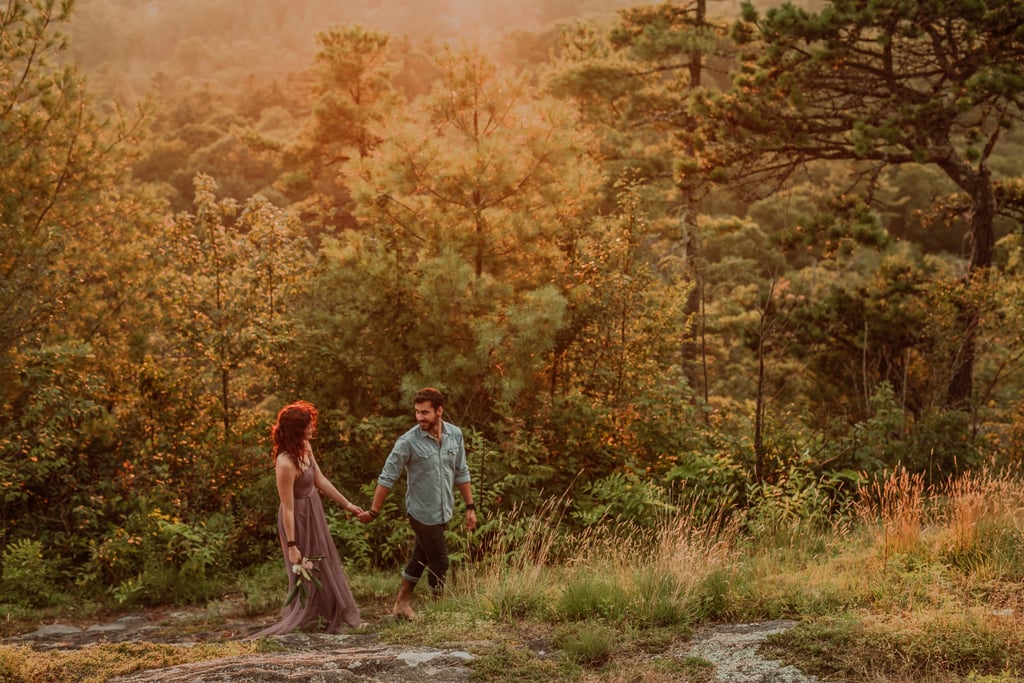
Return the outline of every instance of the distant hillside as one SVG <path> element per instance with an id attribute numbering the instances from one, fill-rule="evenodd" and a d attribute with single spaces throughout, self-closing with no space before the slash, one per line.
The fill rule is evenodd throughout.
<path id="1" fill-rule="evenodd" d="M 137 97 L 146 92 L 155 73 L 221 82 L 284 77 L 308 67 L 315 51 L 315 34 L 338 25 L 357 24 L 385 32 L 416 45 L 463 39 L 489 47 L 500 47 L 502 37 L 511 32 L 552 33 L 559 21 L 609 16 L 615 9 L 632 3 L 627 0 L 460 0 L 369 0 L 365 2 L 318 0 L 79 0 L 71 27 L 73 59 L 91 75 L 95 88 L 122 99 Z"/>

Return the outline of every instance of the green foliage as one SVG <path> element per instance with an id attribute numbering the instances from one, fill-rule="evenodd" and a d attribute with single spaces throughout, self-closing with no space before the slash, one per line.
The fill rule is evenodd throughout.
<path id="1" fill-rule="evenodd" d="M 203 599 L 233 570 L 278 557 L 267 430 L 280 404 L 302 396 L 323 409 L 318 459 L 341 490 L 368 498 L 384 455 L 408 422 L 410 391 L 430 383 L 449 393 L 448 417 L 466 430 L 482 527 L 469 537 L 454 523 L 448 536 L 459 573 L 499 560 L 572 558 L 578 536 L 560 533 L 538 541 L 531 518 L 510 521 L 512 512 L 538 513 L 546 528 L 590 532 L 602 525 L 651 531 L 679 509 L 700 521 L 741 522 L 748 533 L 784 546 L 805 533 L 847 525 L 857 484 L 898 464 L 937 482 L 989 462 L 1016 462 L 1020 449 L 1021 272 L 1019 247 L 1020 35 L 1005 33 L 1021 9 L 1005 0 L 964 8 L 883 1 L 865 9 L 837 2 L 817 13 L 786 7 L 742 13 L 734 89 L 703 87 L 733 67 L 733 48 L 697 8 L 666 4 L 625 9 L 607 31 L 583 24 L 566 33 L 551 70 L 508 71 L 474 48 L 440 50 L 429 65 L 420 44 L 348 25 L 318 33 L 311 96 L 255 73 L 247 79 L 218 69 L 254 56 L 255 44 L 229 46 L 213 24 L 282 26 L 292 59 L 334 15 L 316 11 L 317 27 L 301 31 L 304 10 L 264 3 L 247 14 L 218 1 L 205 8 L 209 26 L 189 11 L 134 15 L 131 3 L 91 3 L 77 25 L 92 47 L 67 54 L 62 33 L 71 3 L 10 2 L 0 26 L 0 414 L 0 516 L 11 567 L 31 566 L 28 539 L 46 549 L 48 592 L 114 587 L 126 602 Z M 113 59 L 119 49 L 101 28 L 112 23 L 120 36 L 177 26 L 188 44 L 153 40 L 147 56 L 170 65 L 156 80 L 149 141 L 139 142 L 112 102 L 93 102 L 68 58 Z M 396 567 L 406 558 L 410 535 L 397 490 L 376 523 L 363 527 L 333 509 L 329 521 L 349 567 Z M 645 575 L 614 588 L 629 597 L 594 607 L 611 618 L 676 624 L 688 611 L 721 616 L 736 607 L 713 575 L 702 597 L 666 608 L 633 600 L 633 591 L 668 596 L 686 587 Z M 962 571 L 1015 575 L 1014 533 L 983 530 L 976 542 L 919 555 Z M 492 593 L 494 613 L 504 618 L 543 613 L 543 600 L 520 583 Z M 880 85 L 862 75 L 882 72 L 879 34 L 896 56 L 889 81 Z M 111 64 L 92 76 L 111 95 L 120 77 Z M 572 2 L 548 3 L 537 17 L 573 12 Z M 764 611 L 784 611 L 800 601 L 785 595 Z M 936 61 L 938 45 L 961 63 Z M 828 590 L 806 604 L 833 605 Z"/>
<path id="2" fill-rule="evenodd" d="M 732 607 L 731 595 L 741 587 L 736 585 L 735 578 L 727 569 L 718 568 L 706 573 L 701 580 L 691 600 L 693 607 L 692 621 L 701 622 L 707 620 L 718 620 L 728 618 Z"/>
<path id="3" fill-rule="evenodd" d="M 262 474 L 258 477 L 247 473 L 238 475 L 240 480 L 231 486 L 237 489 L 237 494 L 232 497 L 228 508 L 232 521 L 231 533 L 227 541 L 227 554 L 233 566 L 248 567 L 259 565 L 280 551 L 277 535 L 277 492 L 274 472 L 269 466 L 269 453 L 261 453 L 262 458 L 256 458 L 256 464 L 262 460 L 263 467 Z"/>
<path id="4" fill-rule="evenodd" d="M 797 462 L 784 471 L 777 472 L 771 481 L 750 484 L 745 495 L 748 507 L 744 517 L 752 532 L 759 537 L 769 537 L 796 528 L 811 529 L 818 528 L 825 529 L 849 519 L 854 495 L 863 480 L 862 474 L 851 470 L 822 473 L 818 473 L 811 462 Z"/>
<path id="5" fill-rule="evenodd" d="M 328 527 L 345 566 L 353 569 L 366 570 L 372 567 L 375 559 L 379 559 L 378 550 L 374 549 L 371 544 L 370 533 L 348 513 L 341 510 L 335 506 L 330 506 L 326 511 Z M 378 518 L 374 523 L 378 524 L 382 521 Z"/>
<path id="6" fill-rule="evenodd" d="M 262 194 L 282 206 L 289 200 L 271 187 L 280 165 L 252 139 L 255 135 L 247 130 L 249 126 L 258 128 L 266 136 L 294 123 L 295 116 L 288 108 L 304 98 L 275 82 L 260 82 L 251 78 L 230 87 L 216 87 L 208 80 L 197 82 L 191 78 L 175 79 L 165 71 L 153 75 L 148 100 L 153 110 L 146 139 L 139 144 L 139 157 L 131 167 L 134 179 L 149 186 L 165 200 L 172 211 L 187 211 L 195 201 L 194 178 L 202 173 L 217 178 L 222 195 L 239 198 Z"/>
<path id="7" fill-rule="evenodd" d="M 282 558 L 276 558 L 272 560 L 249 566 L 238 573 L 234 586 L 243 594 L 243 609 L 246 614 L 252 616 L 272 613 L 281 607 L 284 589 L 287 584 L 286 564 Z"/>
<path id="8" fill-rule="evenodd" d="M 390 493 L 381 509 L 380 514 L 371 524 L 363 525 L 352 521 L 351 517 L 339 512 L 332 512 L 329 518 L 330 526 L 346 566 L 367 569 L 371 567 L 393 568 L 404 564 L 411 552 L 413 535 L 404 511 L 405 484 L 403 478 Z M 361 487 L 361 496 L 365 501 L 371 501 L 377 482 L 371 481 Z M 363 507 L 368 507 L 368 502 Z"/>
<path id="9" fill-rule="evenodd" d="M 77 328 L 83 332 L 96 322 L 96 313 L 124 302 L 124 293 L 111 286 L 110 277 L 122 267 L 113 256 L 125 256 L 123 225 L 112 217 L 129 206 L 119 198 L 119 182 L 131 130 L 100 120 L 76 70 L 66 64 L 67 36 L 61 30 L 70 18 L 72 3 L 46 0 L 19 0 L 7 3 L 0 17 L 0 188 L 0 310 L 0 371 L 10 382 L 7 365 L 21 344 L 35 345 L 49 334 L 61 335 Z M 83 270 L 95 275 L 87 279 L 75 276 Z"/>
<path id="10" fill-rule="evenodd" d="M 112 587 L 114 599 L 119 603 L 150 605 L 186 603 L 211 597 L 220 593 L 223 580 L 230 567 L 227 545 L 231 530 L 231 519 L 224 516 L 215 516 L 198 523 L 187 523 L 156 508 L 136 512 L 127 519 L 123 527 L 116 527 L 94 548 L 90 575 L 86 579 Z"/>
<path id="11" fill-rule="evenodd" d="M 642 526 L 653 527 L 671 508 L 665 499 L 665 492 L 653 482 L 637 475 L 615 472 L 597 481 L 582 484 L 579 494 L 575 497 L 572 515 L 575 521 L 583 527 L 628 520 Z"/>
<path id="12" fill-rule="evenodd" d="M 933 164 L 970 197 L 969 226 L 972 244 L 967 271 L 981 279 L 992 263 L 995 228 L 994 182 L 987 164 L 1011 122 L 1002 112 L 1012 110 L 1019 121 L 1020 97 L 1004 87 L 1008 80 L 1021 79 L 1024 45 L 1019 35 L 1005 33 L 1005 24 L 1022 20 L 1020 4 L 1004 1 L 972 5 L 969 11 L 952 4 L 881 2 L 864 9 L 852 3 L 833 3 L 817 14 L 789 5 L 769 10 L 763 17 L 749 9 L 733 33 L 753 48 L 741 54 L 732 89 L 724 95 L 700 93 L 697 125 L 681 132 L 684 150 L 697 150 L 702 160 L 682 182 L 694 191 L 706 191 L 705 174 L 726 169 L 734 187 L 746 182 L 755 192 L 786 182 L 809 161 L 838 159 L 879 164 Z M 977 319 L 983 314 L 979 304 L 965 300 L 956 319 L 958 345 L 950 353 L 951 368 L 941 405 L 959 410 L 971 397 Z M 972 55 L 990 50 L 993 40 L 1001 47 L 999 59 L 976 63 Z M 943 139 L 942 152 L 925 141 Z"/>
<path id="13" fill-rule="evenodd" d="M 347 153 L 362 156 L 368 154 L 379 141 L 372 130 L 382 122 L 389 109 L 399 104 L 399 100 L 395 95 L 392 77 L 398 66 L 388 61 L 388 35 L 353 26 L 343 30 L 333 29 L 317 34 L 319 50 L 316 56 L 318 97 L 313 110 L 315 126 L 312 135 L 313 151 L 322 161 L 312 166 L 322 172 L 334 164 L 339 156 Z"/>
<path id="14" fill-rule="evenodd" d="M 0 18 L 0 258 L 0 408 L 6 419 L 0 427 L 0 506 L 4 545 L 21 538 L 33 538 L 62 556 L 69 577 L 88 554 L 88 545 L 121 508 L 127 478 L 115 410 L 122 400 L 123 371 L 140 311 L 141 252 L 136 235 L 152 224 L 150 200 L 124 184 L 124 170 L 134 142 L 134 124 L 99 113 L 76 70 L 67 64 L 67 36 L 61 31 L 70 17 L 72 2 L 8 2 Z"/>
<path id="15" fill-rule="evenodd" d="M 165 333 L 156 350 L 175 354 L 207 395 L 207 419 L 221 426 L 224 443 L 231 443 L 241 403 L 250 393 L 265 392 L 290 337 L 283 315 L 299 291 L 299 281 L 309 264 L 308 243 L 292 218 L 257 195 L 241 207 L 233 199 L 216 200 L 216 182 L 208 176 L 197 176 L 195 214 L 180 214 L 171 228 L 172 246 L 166 251 L 161 292 L 166 314 Z"/>
<path id="16" fill-rule="evenodd" d="M 520 574 L 510 573 L 487 598 L 491 616 L 500 621 L 515 623 L 525 619 L 536 620 L 547 620 L 555 613 L 548 595 L 538 589 L 534 582 Z"/>
<path id="17" fill-rule="evenodd" d="M 905 461 L 907 467 L 917 471 L 926 472 L 930 480 L 939 480 L 982 466 L 986 458 L 983 449 L 983 443 L 970 438 L 971 416 L 967 412 L 946 410 L 930 412 L 922 417 L 915 426 L 908 445 L 909 456 Z"/>
<path id="18" fill-rule="evenodd" d="M 708 445 L 707 450 L 679 454 L 675 458 L 675 464 L 665 477 L 667 482 L 677 493 L 680 508 L 691 510 L 698 519 L 706 519 L 740 501 L 747 482 L 747 470 L 743 462 L 734 451 L 714 442 L 721 440 L 713 437 L 714 441 Z"/>
<path id="19" fill-rule="evenodd" d="M 29 607 L 44 607 L 63 602 L 58 586 L 57 575 L 58 562 L 56 558 L 48 555 L 39 541 L 22 539 L 6 546 L 3 551 L 2 562 L 2 578 L 0 578 L 0 591 L 6 596 L 10 604 Z"/>
<path id="20" fill-rule="evenodd" d="M 349 273 L 365 283 L 350 307 L 364 316 L 362 334 L 389 344 L 370 353 L 384 352 L 389 365 L 381 375 L 397 378 L 380 386 L 409 388 L 435 382 L 442 375 L 451 402 L 473 408 L 463 416 L 462 423 L 473 427 L 491 422 L 495 405 L 534 401 L 543 391 L 540 386 L 558 335 L 566 327 L 566 293 L 552 286 L 550 274 L 562 271 L 565 235 L 575 235 L 587 210 L 589 190 L 596 181 L 596 168 L 586 155 L 586 137 L 573 129 L 574 113 L 562 104 L 536 96 L 527 79 L 502 72 L 478 51 L 443 51 L 438 57 L 440 80 L 418 107 L 388 118 L 383 144 L 352 167 L 349 184 L 359 221 L 374 236 L 372 241 L 350 236 L 343 257 L 363 271 Z M 392 348 L 410 339 L 431 340 L 427 345 Z M 437 130 L 437 135 L 421 136 L 424 127 Z M 580 201 L 561 202 L 569 193 Z"/>
<path id="21" fill-rule="evenodd" d="M 109 514 L 116 514 L 122 504 L 127 475 L 116 454 L 116 421 L 109 408 L 110 386 L 102 369 L 97 367 L 93 349 L 87 345 L 70 343 L 39 348 L 22 356 L 20 389 L 9 404 L 11 418 L 0 427 L 0 499 L 5 520 L 5 539 L 30 538 L 61 551 L 71 562 L 78 563 L 87 551 L 87 544 L 103 527 Z"/>

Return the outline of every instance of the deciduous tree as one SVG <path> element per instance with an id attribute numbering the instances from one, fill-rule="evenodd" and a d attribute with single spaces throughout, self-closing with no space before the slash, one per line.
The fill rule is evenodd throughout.
<path id="1" fill-rule="evenodd" d="M 230 442 L 234 421 L 244 404 L 261 401 L 279 378 L 275 352 L 288 345 L 280 337 L 287 334 L 283 314 L 289 301 L 294 297 L 312 256 L 308 243 L 292 216 L 256 195 L 243 206 L 230 199 L 216 200 L 216 182 L 207 176 L 196 177 L 196 212 L 176 215 L 166 226 L 171 242 L 165 253 L 165 270 L 161 290 L 165 326 L 153 340 L 153 347 L 173 359 L 178 368 L 186 370 L 195 382 L 204 387 L 213 406 L 209 412 L 221 424 L 224 443 Z"/>

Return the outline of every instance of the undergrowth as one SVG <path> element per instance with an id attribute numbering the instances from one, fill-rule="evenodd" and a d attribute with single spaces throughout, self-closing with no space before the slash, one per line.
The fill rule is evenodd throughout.
<path id="1" fill-rule="evenodd" d="M 798 520 L 771 527 L 742 514 L 677 510 L 642 528 L 627 520 L 607 520 L 573 533 L 565 532 L 553 507 L 531 517 L 507 516 L 490 522 L 486 550 L 454 568 L 446 598 L 433 602 L 420 595 L 418 622 L 377 624 L 380 640 L 445 648 L 456 642 L 476 654 L 472 666 L 479 681 L 712 681 L 710 664 L 685 656 L 687 642 L 695 629 L 711 623 L 791 618 L 799 625 L 769 640 L 772 655 L 822 678 L 850 681 L 936 682 L 1018 680 L 1024 672 L 1024 599 L 1018 587 L 1024 575 L 1024 483 L 1008 475 L 983 471 L 937 487 L 926 487 L 921 479 L 899 471 L 862 489 L 849 517 L 827 525 Z M 260 644 L 212 643 L 202 649 L 143 644 L 99 646 L 69 653 L 39 653 L 23 646 L 0 645 L 0 678 L 23 683 L 57 680 L 102 680 L 105 675 L 251 651 Z M 251 572 L 241 583 L 248 610 L 258 614 L 280 605 L 279 567 Z M 358 599 L 387 603 L 398 583 L 395 576 L 355 574 L 351 580 Z"/>

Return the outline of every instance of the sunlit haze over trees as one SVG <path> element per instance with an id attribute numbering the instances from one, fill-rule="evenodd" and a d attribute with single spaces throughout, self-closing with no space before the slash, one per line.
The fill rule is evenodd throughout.
<path id="1" fill-rule="evenodd" d="M 275 491 L 267 432 L 279 407 L 301 397 L 322 410 L 317 454 L 341 489 L 357 492 L 372 484 L 394 438 L 411 424 L 410 398 L 423 385 L 447 391 L 446 416 L 465 429 L 485 538 L 490 521 L 513 509 L 529 512 L 566 493 L 561 523 L 572 530 L 618 518 L 649 524 L 658 510 L 721 505 L 731 514 L 772 502 L 831 525 L 860 488 L 901 467 L 932 484 L 980 467 L 1016 467 L 1024 451 L 1024 131 L 1024 4 L 1016 0 L 835 0 L 794 5 L 704 1 L 645 4 L 615 0 L 467 0 L 342 2 L 321 0 L 9 0 L 0 8 L 0 551 L 45 550 L 55 584 L 114 593 L 123 602 L 207 598 L 195 577 L 268 562 L 275 554 Z M 359 568 L 391 567 L 397 526 L 380 523 L 339 537 Z"/>

